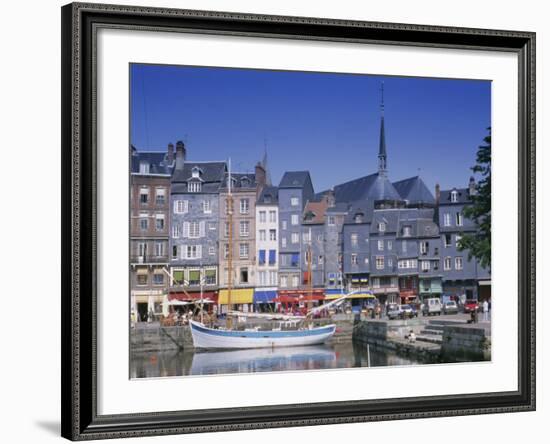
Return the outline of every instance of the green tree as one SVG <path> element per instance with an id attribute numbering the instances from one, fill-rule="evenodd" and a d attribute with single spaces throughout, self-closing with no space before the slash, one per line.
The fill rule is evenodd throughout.
<path id="1" fill-rule="evenodd" d="M 489 127 L 488 134 L 484 139 L 484 144 L 479 147 L 477 153 L 476 164 L 471 168 L 473 172 L 479 174 L 481 178 L 476 185 L 475 192 L 471 197 L 472 203 L 473 204 L 464 208 L 464 216 L 476 223 L 478 228 L 476 232 L 472 234 L 464 234 L 459 243 L 458 247 L 460 251 L 467 250 L 469 260 L 475 257 L 483 267 L 490 269 L 491 263 L 491 128 Z"/>

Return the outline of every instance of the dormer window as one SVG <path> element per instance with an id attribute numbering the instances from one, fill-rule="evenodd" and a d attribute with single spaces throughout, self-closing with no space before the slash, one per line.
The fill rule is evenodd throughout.
<path id="1" fill-rule="evenodd" d="M 386 230 L 386 223 L 384 222 L 379 222 L 378 225 L 378 231 L 381 232 L 385 232 Z"/>
<path id="2" fill-rule="evenodd" d="M 411 226 L 404 226 L 403 229 L 403 236 L 406 237 L 411 236 Z"/>
<path id="3" fill-rule="evenodd" d="M 451 193 L 451 202 L 454 203 L 458 202 L 458 192 L 455 190 L 454 189 Z"/>
<path id="4" fill-rule="evenodd" d="M 195 192 L 200 192 L 201 190 L 201 182 L 196 181 L 198 182 L 193 181 L 188 183 L 188 191 L 192 193 Z"/>
<path id="5" fill-rule="evenodd" d="M 363 221 L 363 213 L 356 213 L 354 217 L 354 222 L 357 223 L 362 223 Z"/>
<path id="6" fill-rule="evenodd" d="M 145 161 L 141 161 L 139 165 L 139 172 L 142 174 L 149 174 L 150 169 L 150 165 L 149 163 Z"/>
<path id="7" fill-rule="evenodd" d="M 195 178 L 200 178 L 202 172 L 199 167 L 195 166 L 192 169 L 192 177 Z"/>
<path id="8" fill-rule="evenodd" d="M 241 186 L 244 187 L 249 187 L 250 185 L 250 179 L 246 177 L 243 177 L 241 180 Z"/>

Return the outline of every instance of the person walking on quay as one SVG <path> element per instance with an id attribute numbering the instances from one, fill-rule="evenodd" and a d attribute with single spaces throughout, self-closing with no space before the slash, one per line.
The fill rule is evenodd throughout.
<path id="1" fill-rule="evenodd" d="M 486 299 L 483 303 L 483 319 L 484 321 L 488 321 L 489 308 L 489 304 L 487 300 Z"/>

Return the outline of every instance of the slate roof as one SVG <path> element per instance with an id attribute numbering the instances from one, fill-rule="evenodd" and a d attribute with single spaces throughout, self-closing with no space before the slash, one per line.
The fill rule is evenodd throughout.
<path id="1" fill-rule="evenodd" d="M 393 185 L 403 200 L 407 201 L 409 205 L 415 205 L 422 204 L 435 205 L 435 199 L 425 184 L 419 176 L 416 176 L 392 183 Z"/>
<path id="2" fill-rule="evenodd" d="M 197 167 L 201 170 L 200 179 L 202 184 L 201 193 L 218 193 L 226 170 L 226 162 L 200 162 L 186 161 L 181 170 L 175 169 L 171 181 L 171 194 L 187 193 L 187 181 L 192 178 L 192 168 Z"/>
<path id="3" fill-rule="evenodd" d="M 386 222 L 386 233 L 396 233 L 397 238 L 402 236 L 404 226 L 411 226 L 411 235 L 407 238 L 432 237 L 438 237 L 439 231 L 437 226 L 434 221 L 434 209 L 416 209 L 403 208 L 399 209 L 394 209 L 374 210 L 372 218 L 371 233 L 375 234 L 379 233 L 378 228 L 379 222 Z"/>
<path id="4" fill-rule="evenodd" d="M 276 205 L 278 202 L 278 187 L 265 185 L 261 190 L 257 200 L 257 205 Z"/>
<path id="5" fill-rule="evenodd" d="M 471 203 L 471 201 L 468 188 L 454 188 L 450 190 L 442 190 L 440 193 L 440 205 L 460 203 L 464 204 L 465 203 Z M 457 198 L 457 202 L 451 202 L 451 192 L 455 189 L 458 193 Z"/>
<path id="6" fill-rule="evenodd" d="M 309 171 L 288 171 L 284 173 L 284 174 L 279 184 L 279 188 L 302 188 L 307 184 L 308 180 L 311 181 Z"/>
<path id="7" fill-rule="evenodd" d="M 146 152 L 137 150 L 136 148 L 132 146 L 131 153 L 131 173 L 136 174 L 140 174 L 140 164 L 145 163 L 149 165 L 149 174 L 160 174 L 171 175 L 175 163 L 174 161 L 169 165 L 166 159 L 167 155 L 166 151 L 148 151 Z"/>
<path id="8" fill-rule="evenodd" d="M 357 224 L 356 217 L 358 214 L 362 214 L 362 222 L 363 224 L 371 222 L 374 209 L 373 202 L 364 200 L 351 203 L 348 207 L 348 211 L 346 215 L 344 220 L 344 224 Z"/>
<path id="9" fill-rule="evenodd" d="M 231 172 L 232 184 L 232 189 L 236 190 L 241 189 L 255 189 L 257 184 L 256 185 L 255 173 L 235 173 Z M 229 174 L 225 172 L 221 186 L 225 190 L 227 190 L 227 186 Z"/>
<path id="10" fill-rule="evenodd" d="M 376 173 L 334 186 L 335 197 L 337 202 L 351 202 L 364 200 L 383 201 L 401 201 L 402 199 L 400 195 L 386 176 L 382 174 Z"/>
<path id="11" fill-rule="evenodd" d="M 351 206 L 347 203 L 343 202 L 338 202 L 332 207 L 328 207 L 326 211 L 327 214 L 334 214 L 339 213 L 337 214 L 347 213 L 350 207 Z"/>

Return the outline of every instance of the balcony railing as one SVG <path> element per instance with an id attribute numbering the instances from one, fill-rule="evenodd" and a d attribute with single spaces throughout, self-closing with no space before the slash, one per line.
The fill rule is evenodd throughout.
<path id="1" fill-rule="evenodd" d="M 130 258 L 130 262 L 133 264 L 145 264 L 168 263 L 169 259 L 167 255 L 163 256 L 145 255 L 139 256 L 141 255 L 132 255 Z"/>

